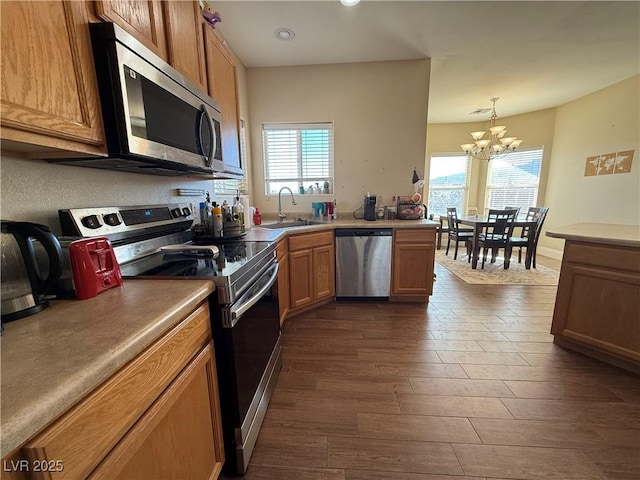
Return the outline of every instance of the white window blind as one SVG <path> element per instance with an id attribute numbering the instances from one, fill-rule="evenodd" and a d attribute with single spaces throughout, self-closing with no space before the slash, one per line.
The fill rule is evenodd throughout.
<path id="1" fill-rule="evenodd" d="M 329 192 L 333 193 L 333 123 L 269 124 L 263 124 L 263 146 L 265 170 L 265 194 L 276 194 L 282 187 L 287 186 L 297 193 L 302 187 L 306 193 L 310 186 L 316 187 L 316 182 L 322 190 L 326 181 L 329 185 Z"/>
<path id="2" fill-rule="evenodd" d="M 431 156 L 430 165 L 428 212 L 437 215 L 446 216 L 446 209 L 452 207 L 456 207 L 459 213 L 464 212 L 467 195 L 470 163 L 468 156 L 456 154 L 436 154 Z"/>
<path id="3" fill-rule="evenodd" d="M 500 209 L 506 206 L 520 207 L 522 212 L 526 212 L 528 206 L 536 206 L 540 175 L 543 151 L 542 147 L 538 147 L 515 151 L 501 158 L 490 160 L 488 170 L 485 208 Z"/>

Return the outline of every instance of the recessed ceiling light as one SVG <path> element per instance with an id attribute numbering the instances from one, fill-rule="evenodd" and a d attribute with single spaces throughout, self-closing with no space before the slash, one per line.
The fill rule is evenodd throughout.
<path id="1" fill-rule="evenodd" d="M 359 0 L 340 0 L 340 3 L 344 6 L 353 6 L 359 3 L 361 1 Z"/>
<path id="2" fill-rule="evenodd" d="M 295 36 L 295 34 L 291 29 L 287 28 L 278 28 L 274 33 L 274 34 L 279 40 L 288 41 L 292 40 Z"/>

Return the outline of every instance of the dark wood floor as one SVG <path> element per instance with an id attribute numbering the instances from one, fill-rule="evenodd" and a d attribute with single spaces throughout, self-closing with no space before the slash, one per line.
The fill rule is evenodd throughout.
<path id="1" fill-rule="evenodd" d="M 436 264 L 437 278 L 434 294 L 428 306 L 381 303 L 335 303 L 288 320 L 283 329 L 284 351 L 283 368 L 245 479 L 356 480 L 549 479 L 566 480 L 609 479 L 632 480 L 640 479 L 640 378 L 555 346 L 549 333 L 556 287 L 524 286 L 469 286 Z M 540 259 L 540 264 L 558 268 L 558 262 Z"/>

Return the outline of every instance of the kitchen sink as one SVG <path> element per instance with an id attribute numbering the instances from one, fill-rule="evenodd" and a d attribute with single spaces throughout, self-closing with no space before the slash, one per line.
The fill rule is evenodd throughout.
<path id="1" fill-rule="evenodd" d="M 285 221 L 278 223 L 263 224 L 259 227 L 270 229 L 280 229 L 296 227 L 325 224 L 326 222 L 321 221 L 317 221 L 305 219 L 296 219 L 291 221 Z"/>

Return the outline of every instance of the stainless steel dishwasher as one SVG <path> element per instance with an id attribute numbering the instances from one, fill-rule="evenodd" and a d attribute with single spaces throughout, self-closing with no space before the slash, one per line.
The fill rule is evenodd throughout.
<path id="1" fill-rule="evenodd" d="M 358 298 L 381 299 L 388 299 L 390 294 L 392 243 L 392 229 L 374 228 L 358 228 L 354 229 L 335 229 L 336 245 L 336 298 L 341 299 L 354 299 Z"/>

